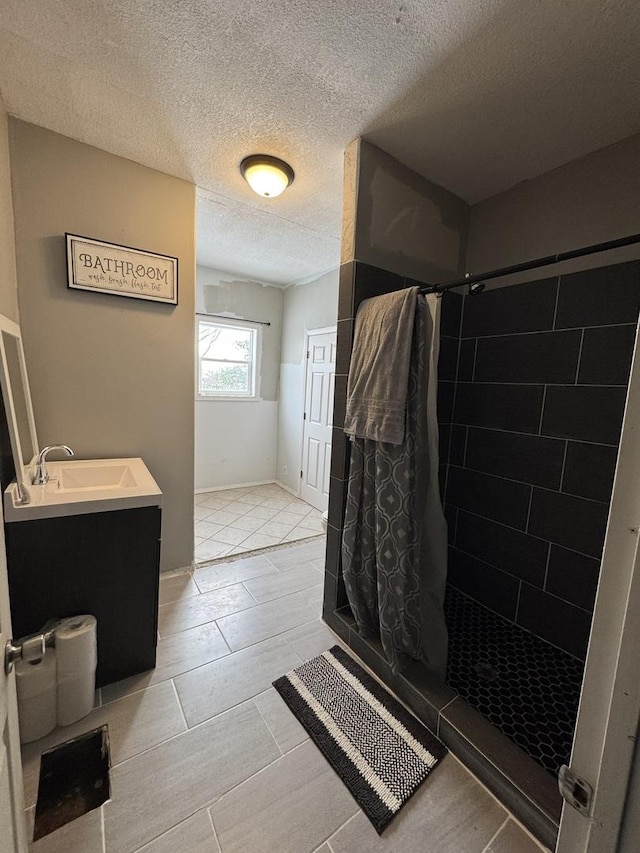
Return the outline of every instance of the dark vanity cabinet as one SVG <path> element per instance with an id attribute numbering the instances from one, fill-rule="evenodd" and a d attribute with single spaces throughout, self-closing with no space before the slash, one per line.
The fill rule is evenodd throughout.
<path id="1" fill-rule="evenodd" d="M 87 614 L 95 615 L 97 622 L 98 662 L 95 686 L 101 686 L 154 667 L 156 656 L 161 510 L 160 506 L 144 506 L 126 509 L 5 523 L 13 633 L 16 638 L 38 631 L 51 618 Z"/>

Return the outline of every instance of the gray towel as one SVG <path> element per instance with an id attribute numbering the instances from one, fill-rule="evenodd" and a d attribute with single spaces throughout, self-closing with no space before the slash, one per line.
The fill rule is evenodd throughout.
<path id="1" fill-rule="evenodd" d="M 347 399 L 344 432 L 349 435 L 398 445 L 403 443 L 405 434 L 405 419 L 411 345 L 418 287 L 412 287 L 363 301 L 359 307 L 356 318 L 353 349 L 348 380 Z"/>

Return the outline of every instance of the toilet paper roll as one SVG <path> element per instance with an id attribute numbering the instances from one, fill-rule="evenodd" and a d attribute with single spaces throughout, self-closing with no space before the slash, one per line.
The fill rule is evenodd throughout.
<path id="1" fill-rule="evenodd" d="M 48 648 L 45 656 L 38 662 L 19 662 L 16 667 L 16 681 L 20 737 L 21 743 L 28 743 L 49 734 L 56 726 L 57 718 L 57 663 L 55 650 Z"/>
<path id="2" fill-rule="evenodd" d="M 55 643 L 57 655 L 57 720 L 59 725 L 65 726 L 73 723 L 90 713 L 94 706 L 95 676 L 97 661 L 96 618 L 90 615 L 62 619 L 55 628 Z"/>

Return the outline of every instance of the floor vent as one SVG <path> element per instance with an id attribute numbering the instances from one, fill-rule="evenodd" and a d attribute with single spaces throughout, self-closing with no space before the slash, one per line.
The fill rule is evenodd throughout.
<path id="1" fill-rule="evenodd" d="M 33 840 L 35 841 L 49 834 L 86 813 L 101 806 L 110 797 L 108 729 L 106 725 L 42 753 Z"/>

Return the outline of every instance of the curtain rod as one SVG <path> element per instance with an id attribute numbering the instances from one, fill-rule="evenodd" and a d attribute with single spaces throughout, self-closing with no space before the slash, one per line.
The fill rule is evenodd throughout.
<path id="1" fill-rule="evenodd" d="M 634 244 L 640 243 L 640 234 L 634 234 L 625 237 L 588 246 L 577 249 L 535 259 L 507 267 L 492 270 L 484 273 L 464 276 L 465 278 L 449 283 L 426 285 L 420 288 L 419 293 L 424 294 L 436 293 L 441 294 L 453 288 L 468 286 L 470 294 L 480 293 L 484 288 L 484 282 L 488 280 L 577 258 L 600 252 L 604 252 Z"/>
<path id="2" fill-rule="evenodd" d="M 265 326 L 269 326 L 272 324 L 267 321 L 252 320 L 241 318 L 228 317 L 224 315 L 202 312 L 196 312 L 196 316 L 208 317 L 212 317 L 230 321 L 239 320 L 237 321 L 262 325 Z"/>

